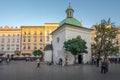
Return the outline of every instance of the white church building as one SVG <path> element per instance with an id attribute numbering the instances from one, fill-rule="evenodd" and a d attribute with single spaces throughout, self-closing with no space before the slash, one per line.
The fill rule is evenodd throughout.
<path id="1" fill-rule="evenodd" d="M 81 23 L 82 22 L 80 22 L 76 19 L 73 17 L 73 12 L 75 11 L 71 8 L 70 4 L 66 11 L 67 17 L 63 20 L 60 22 L 58 29 L 57 29 L 53 32 L 52 33 L 52 45 L 53 49 L 52 54 L 52 58 L 54 63 L 59 63 L 59 59 L 62 58 L 63 62 L 63 64 L 66 64 L 66 62 L 69 66 L 69 64 L 73 64 L 74 62 L 74 57 L 71 53 L 64 50 L 63 45 L 64 47 L 64 42 L 70 39 L 75 38 L 78 36 L 82 36 L 80 37 L 85 40 L 88 43 L 86 44 L 88 53 L 86 54 L 77 55 L 76 58 L 77 56 L 76 62 L 81 63 L 87 63 L 91 61 L 91 29 L 83 27 Z"/>

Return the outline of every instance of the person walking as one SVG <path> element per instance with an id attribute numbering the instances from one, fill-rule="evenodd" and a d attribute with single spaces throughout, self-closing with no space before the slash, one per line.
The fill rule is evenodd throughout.
<path id="1" fill-rule="evenodd" d="M 102 62 L 101 60 L 101 73 L 104 73 L 105 75 L 106 71 L 106 67 L 105 58 Z"/>
<path id="2" fill-rule="evenodd" d="M 107 58 L 103 58 L 105 59 L 101 62 L 101 73 L 105 73 L 104 74 L 108 72 L 109 70 L 109 66 L 110 62 Z"/>
<path id="3" fill-rule="evenodd" d="M 99 58 L 97 56 L 96 61 L 96 67 L 99 67 Z"/>
<path id="4" fill-rule="evenodd" d="M 110 62 L 108 58 L 105 59 L 106 68 L 106 72 L 110 71 L 109 70 L 109 66 Z"/>
<path id="5" fill-rule="evenodd" d="M 40 59 L 38 57 L 37 62 L 37 68 L 41 67 L 40 66 Z"/>
<path id="6" fill-rule="evenodd" d="M 59 65 L 62 66 L 62 63 L 63 61 L 61 57 L 59 60 Z"/>

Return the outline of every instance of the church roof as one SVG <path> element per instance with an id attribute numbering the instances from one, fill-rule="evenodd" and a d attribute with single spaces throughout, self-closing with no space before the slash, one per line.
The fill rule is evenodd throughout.
<path id="1" fill-rule="evenodd" d="M 66 9 L 66 13 L 68 10 L 72 10 L 74 13 L 74 9 L 69 5 L 70 6 Z"/>
<path id="2" fill-rule="evenodd" d="M 74 18 L 73 15 L 74 10 L 70 5 L 69 3 L 69 7 L 66 9 L 66 13 L 67 17 L 59 23 L 59 27 L 54 31 L 50 34 L 52 35 L 60 29 L 60 28 L 65 27 L 70 27 L 71 26 L 73 28 L 77 28 L 75 29 L 79 28 L 83 30 L 91 31 L 92 29 L 87 28 L 83 27 L 82 21 L 80 21 Z M 62 26 L 64 25 L 71 25 L 69 26 Z"/>
<path id="3" fill-rule="evenodd" d="M 82 25 L 77 19 L 73 18 L 67 18 L 63 20 L 59 23 L 59 26 L 61 26 L 66 23 L 66 24 L 70 24 L 75 26 L 79 26 L 82 27 Z"/>
<path id="4" fill-rule="evenodd" d="M 53 50 L 53 48 L 51 44 L 49 44 L 45 46 L 44 51 L 51 50 Z"/>

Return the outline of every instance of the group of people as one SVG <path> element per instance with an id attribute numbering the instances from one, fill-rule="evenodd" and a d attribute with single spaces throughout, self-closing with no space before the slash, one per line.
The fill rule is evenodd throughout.
<path id="1" fill-rule="evenodd" d="M 8 65 L 11 60 L 11 58 L 9 54 L 8 53 L 5 59 L 7 64 L 8 62 Z"/>
<path id="2" fill-rule="evenodd" d="M 110 62 L 108 58 L 104 58 L 101 62 L 101 73 L 105 73 L 104 74 L 108 72 L 109 68 L 109 66 Z"/>
<path id="3" fill-rule="evenodd" d="M 110 62 L 115 63 L 120 63 L 120 57 L 111 57 L 113 58 L 109 58 Z"/>
<path id="4" fill-rule="evenodd" d="M 109 66 L 110 62 L 109 58 L 100 58 L 100 59 L 98 57 L 92 58 L 92 64 L 95 64 L 97 68 L 98 67 L 100 66 L 101 70 L 101 73 L 105 73 L 104 74 L 108 72 L 109 70 Z"/>

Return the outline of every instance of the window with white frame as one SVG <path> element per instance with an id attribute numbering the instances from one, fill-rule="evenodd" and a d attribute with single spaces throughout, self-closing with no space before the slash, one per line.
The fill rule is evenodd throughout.
<path id="1" fill-rule="evenodd" d="M 8 43 L 10 43 L 10 39 L 8 37 Z"/>
<path id="2" fill-rule="evenodd" d="M 12 44 L 11 47 L 12 50 L 14 50 L 14 44 Z"/>
<path id="3" fill-rule="evenodd" d="M 30 35 L 28 38 L 28 42 L 30 42 Z"/>
<path id="4" fill-rule="evenodd" d="M 10 37 L 10 34 L 7 35 Z"/>
<path id="5" fill-rule="evenodd" d="M 17 43 L 19 43 L 19 39 L 17 39 Z"/>
<path id="6" fill-rule="evenodd" d="M 40 36 L 40 42 L 42 42 L 42 36 Z"/>
<path id="7" fill-rule="evenodd" d="M 7 50 L 10 50 L 10 45 L 7 45 Z"/>
<path id="8" fill-rule="evenodd" d="M 40 32 L 40 35 L 42 35 L 42 32 Z"/>
<path id="9" fill-rule="evenodd" d="M 14 44 L 15 40 L 15 39 L 13 39 L 12 41 Z"/>
<path id="10" fill-rule="evenodd" d="M 19 34 L 16 35 L 19 36 Z"/>
<path id="11" fill-rule="evenodd" d="M 26 32 L 24 32 L 24 35 L 26 35 Z"/>
<path id="12" fill-rule="evenodd" d="M 29 30 L 28 35 L 30 35 L 31 34 Z"/>
<path id="13" fill-rule="evenodd" d="M 28 49 L 30 49 L 30 44 L 28 44 Z"/>
<path id="14" fill-rule="evenodd" d="M 4 39 L 3 37 L 1 42 L 4 43 Z"/>
<path id="15" fill-rule="evenodd" d="M 3 37 L 6 35 L 2 34 Z"/>
<path id="16" fill-rule="evenodd" d="M 37 32 L 35 30 L 34 35 L 37 35 Z"/>
<path id="17" fill-rule="evenodd" d="M 42 49 L 42 45 L 40 45 L 40 49 Z"/>
<path id="18" fill-rule="evenodd" d="M 26 42 L 26 37 L 23 37 L 23 42 Z"/>
<path id="19" fill-rule="evenodd" d="M 34 42 L 37 42 L 37 37 L 34 37 Z"/>
<path id="20" fill-rule="evenodd" d="M 23 49 L 26 49 L 26 44 L 23 44 Z"/>
<path id="21" fill-rule="evenodd" d="M 34 49 L 37 49 L 37 45 L 35 43 L 34 45 Z"/>
<path id="22" fill-rule="evenodd" d="M 16 34 L 13 34 L 13 38 L 15 35 Z"/>
<path id="23" fill-rule="evenodd" d="M 46 36 L 46 40 L 49 41 L 49 36 Z"/>
<path id="24" fill-rule="evenodd" d="M 1 48 L 2 52 L 4 49 L 4 45 L 2 43 Z"/>
<path id="25" fill-rule="evenodd" d="M 16 45 L 16 50 L 19 50 L 19 45 Z"/>

